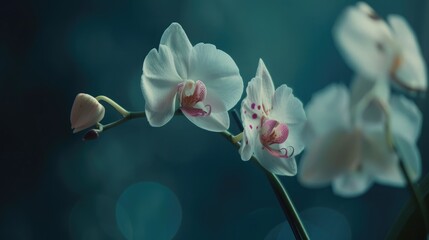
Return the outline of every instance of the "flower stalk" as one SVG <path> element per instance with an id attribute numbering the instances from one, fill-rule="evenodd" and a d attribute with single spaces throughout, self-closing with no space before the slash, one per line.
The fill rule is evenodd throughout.
<path id="1" fill-rule="evenodd" d="M 252 156 L 252 160 L 260 167 L 265 174 L 272 188 L 293 231 L 294 235 L 297 240 L 307 240 L 309 239 L 308 235 L 300 218 L 286 190 L 277 176 L 273 174 L 260 165 L 256 158 Z M 120 125 L 132 119 L 145 118 L 146 116 L 145 112 L 130 112 L 128 111 L 111 99 L 105 96 L 99 96 L 95 98 L 99 101 L 104 101 L 110 105 L 121 114 L 123 118 L 111 123 L 105 125 L 100 123 L 97 124 L 97 131 L 102 132 Z M 243 135 L 242 132 L 236 135 L 235 136 L 228 131 L 221 132 L 221 134 L 238 149 Z M 242 126 L 237 111 L 233 109 L 233 117 L 242 131 Z M 174 115 L 182 115 L 182 111 L 177 110 Z"/>
<path id="2" fill-rule="evenodd" d="M 401 173 L 402 173 L 406 181 L 408 190 L 410 193 L 416 205 L 416 207 L 420 213 L 421 216 L 423 221 L 426 234 L 429 238 L 429 221 L 427 209 L 419 190 L 417 189 L 415 185 L 412 181 L 408 170 L 407 167 L 402 159 L 399 154 L 399 150 L 398 152 L 396 148 L 394 148 L 395 152 L 398 154 Z"/>
<path id="3" fill-rule="evenodd" d="M 289 223 L 295 237 L 295 239 L 306 240 L 310 239 L 301 220 L 286 190 L 278 177 L 263 167 L 255 157 L 256 156 L 252 156 L 251 160 L 260 167 L 260 168 L 265 174 L 275 194 L 278 201 L 281 206 L 285 216 Z M 236 122 L 240 130 L 243 131 L 243 127 L 240 120 L 237 110 L 234 109 L 232 112 L 233 118 Z M 228 139 L 233 139 L 232 135 L 226 131 L 222 134 Z M 237 148 L 241 147 L 239 143 L 234 143 L 231 141 Z"/>

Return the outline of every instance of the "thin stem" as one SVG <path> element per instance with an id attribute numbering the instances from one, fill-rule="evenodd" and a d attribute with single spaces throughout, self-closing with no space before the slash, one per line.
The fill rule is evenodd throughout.
<path id="1" fill-rule="evenodd" d="M 390 116 L 391 116 L 385 103 L 379 102 L 386 116 L 386 120 L 385 127 L 387 143 L 390 148 L 396 153 L 399 159 L 399 163 L 401 172 L 405 179 L 407 184 L 407 187 L 411 195 L 414 200 L 421 215 L 423 220 L 426 233 L 427 236 L 429 236 L 429 219 L 427 213 L 426 205 L 425 205 L 419 192 L 415 185 L 412 181 L 409 172 L 401 154 L 395 146 L 395 142 L 391 133 Z"/>
<path id="2" fill-rule="evenodd" d="M 275 194 L 279 203 L 280 204 L 287 219 L 290 225 L 296 239 L 308 240 L 309 237 L 301 220 L 286 190 L 277 176 L 268 171 L 262 166 L 260 165 L 258 161 L 253 161 L 259 165 L 266 175 Z"/>
<path id="3" fill-rule="evenodd" d="M 402 159 L 400 157 L 399 162 L 401 171 L 407 183 L 407 187 L 415 202 L 417 206 L 417 208 L 420 213 L 423 220 L 424 225 L 426 233 L 426 235 L 429 235 L 429 221 L 427 215 L 427 209 L 422 199 L 423 199 L 419 191 L 413 183 L 412 181 L 408 170 L 407 167 Z M 396 151 L 398 155 L 399 155 L 398 151 Z"/>
<path id="4" fill-rule="evenodd" d="M 130 113 L 121 106 L 114 101 L 108 97 L 106 96 L 101 95 L 96 97 L 96 100 L 101 101 L 103 101 L 107 103 L 113 107 L 116 110 L 125 118 Z"/>
<path id="5" fill-rule="evenodd" d="M 288 221 L 296 239 L 308 240 L 309 238 L 304 226 L 286 190 L 281 182 L 278 177 L 265 169 L 253 155 L 252 157 L 253 162 L 257 164 L 265 174 L 275 194 L 278 201 L 281 206 L 285 216 Z M 232 113 L 233 117 L 241 131 L 244 130 L 239 117 L 238 111 L 234 109 Z M 233 136 L 227 131 L 222 134 L 228 139 L 239 149 L 240 144 L 232 142 Z"/>
<path id="6" fill-rule="evenodd" d="M 113 128 L 122 124 L 132 119 L 143 118 L 147 117 L 146 116 L 145 112 L 128 112 L 127 110 L 128 114 L 124 117 L 114 122 L 103 125 L 102 123 L 97 124 L 103 128 L 99 130 L 105 131 L 111 128 Z M 175 115 L 182 115 L 182 112 L 179 110 L 178 109 L 175 113 Z"/>
<path id="7" fill-rule="evenodd" d="M 253 155 L 252 158 L 253 162 L 257 164 L 264 172 L 267 177 L 272 188 L 292 229 L 296 239 L 303 240 L 308 240 L 309 238 L 296 210 L 290 198 L 278 177 L 273 174 L 260 165 L 257 159 Z M 103 96 L 98 96 L 96 99 L 100 101 L 101 100 L 106 102 L 116 109 L 123 117 L 123 118 L 114 122 L 104 125 L 100 123 L 97 124 L 99 130 L 104 131 L 113 128 L 122 124 L 132 119 L 142 118 L 146 117 L 145 112 L 129 112 L 122 107 L 111 99 L 107 97 Z M 239 148 L 240 144 L 239 142 L 242 138 L 242 133 L 235 136 L 228 132 L 229 131 L 225 131 L 220 133 L 237 148 Z M 237 111 L 233 110 L 233 119 L 237 122 L 239 128 L 243 131 L 243 128 Z M 178 110 L 175 113 L 175 115 L 182 115 L 182 111 Z"/>

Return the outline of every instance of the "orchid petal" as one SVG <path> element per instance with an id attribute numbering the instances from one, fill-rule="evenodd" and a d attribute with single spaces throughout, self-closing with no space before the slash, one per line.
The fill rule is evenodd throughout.
<path id="1" fill-rule="evenodd" d="M 306 107 L 307 123 L 312 131 L 317 135 L 322 135 L 336 129 L 349 129 L 351 126 L 349 108 L 349 95 L 348 91 L 344 85 L 333 84 L 320 91 L 320 92 L 314 95 Z"/>
<path id="2" fill-rule="evenodd" d="M 255 156 L 263 167 L 272 173 L 277 175 L 288 176 L 292 176 L 296 175 L 297 171 L 297 167 L 296 163 L 295 158 L 278 158 L 270 154 L 262 145 L 260 141 L 255 141 L 255 145 L 254 152 Z"/>
<path id="3" fill-rule="evenodd" d="M 293 95 L 292 91 L 293 90 L 284 84 L 277 88 L 274 95 L 273 106 L 272 112 L 270 113 L 271 117 L 287 124 L 302 123 L 306 122 L 306 115 L 301 101 Z"/>
<path id="4" fill-rule="evenodd" d="M 362 151 L 361 136 L 360 132 L 336 131 L 330 133 L 324 137 L 317 138 L 309 147 L 301 160 L 300 171 L 298 178 L 302 184 L 311 187 L 321 187 L 328 184 L 331 181 L 345 172 L 350 172 L 358 168 L 361 163 L 361 153 Z"/>
<path id="5" fill-rule="evenodd" d="M 252 118 L 252 113 L 251 104 L 247 104 L 248 98 L 252 95 L 247 95 L 247 98 L 244 99 L 241 104 L 241 118 L 243 122 L 243 137 L 239 151 L 241 156 L 242 160 L 246 161 L 250 159 L 253 154 L 254 150 L 254 142 L 259 141 L 258 136 L 258 131 L 261 120 L 260 118 Z M 247 88 L 249 92 L 250 83 Z"/>
<path id="6" fill-rule="evenodd" d="M 289 147 L 287 146 L 292 146 L 294 150 L 294 155 L 298 155 L 299 154 L 304 150 L 305 146 L 305 144 L 302 138 L 302 130 L 304 126 L 304 123 L 297 123 L 295 124 L 291 124 L 287 125 L 289 130 L 288 135 L 289 133 L 288 137 L 281 147 L 284 148 Z"/>
<path id="7" fill-rule="evenodd" d="M 261 119 L 264 114 L 263 113 L 264 110 L 261 104 L 261 96 L 260 92 L 262 79 L 258 77 L 254 77 L 249 83 L 246 89 L 247 95 L 245 99 L 243 99 L 241 106 L 241 117 L 244 124 L 243 127 L 245 131 L 258 131 L 261 123 Z"/>
<path id="8" fill-rule="evenodd" d="M 146 57 L 143 64 L 143 73 L 141 82 L 142 90 L 146 103 L 146 110 L 148 113 L 148 120 L 151 126 L 161 126 L 170 120 L 175 110 L 175 102 L 177 90 L 177 86 L 182 80 L 175 70 L 174 65 L 173 57 L 168 47 L 161 45 L 158 52 L 156 49 L 152 49 Z"/>
<path id="9" fill-rule="evenodd" d="M 384 21 L 378 18 L 373 10 L 366 3 L 360 3 L 356 6 L 348 7 L 337 21 L 333 31 L 334 37 L 341 53 L 351 68 L 360 74 L 373 80 L 386 79 L 392 61 L 393 47 L 390 43 L 392 38 L 391 34 L 387 25 Z"/>
<path id="10" fill-rule="evenodd" d="M 245 100 L 244 98 L 241 104 L 241 118 L 243 122 L 243 138 L 240 149 L 239 151 L 242 159 L 246 161 L 250 159 L 253 154 L 254 150 L 254 144 L 259 141 L 259 130 L 261 122 L 262 114 L 263 109 L 261 105 L 261 96 L 260 92 L 262 79 L 258 77 L 254 77 L 248 84 L 246 91 L 247 94 Z"/>
<path id="11" fill-rule="evenodd" d="M 248 161 L 252 157 L 254 150 L 254 142 L 259 140 L 255 139 L 256 131 L 244 131 L 243 134 L 243 139 L 242 139 L 240 147 L 239 152 L 243 161 Z"/>
<path id="12" fill-rule="evenodd" d="M 357 171 L 346 173 L 338 177 L 334 180 L 332 185 L 334 193 L 340 196 L 345 197 L 355 197 L 360 195 L 364 193 L 371 187 L 373 183 L 373 179 L 368 173 L 363 170 Z"/>
<path id="13" fill-rule="evenodd" d="M 247 105 L 244 105 L 252 111 L 250 112 L 254 112 L 256 111 L 260 112 L 261 108 L 262 100 L 261 96 L 262 96 L 261 92 L 260 92 L 262 88 L 262 79 L 258 77 L 256 77 L 251 79 L 251 82 L 250 80 L 246 89 L 246 98 L 242 101 Z"/>
<path id="14" fill-rule="evenodd" d="M 425 91 L 427 88 L 427 75 L 425 63 L 419 46 L 417 42 L 416 38 L 411 28 L 407 22 L 404 18 L 398 15 L 388 15 L 388 21 L 393 31 L 396 40 L 400 46 L 401 52 L 401 61 L 398 69 L 393 73 L 395 80 L 399 81 L 399 86 L 403 86 L 407 89 Z"/>
<path id="15" fill-rule="evenodd" d="M 421 156 L 419 150 L 416 145 L 416 144 L 409 141 L 405 138 L 402 137 L 398 135 L 396 135 L 395 137 L 394 135 L 395 144 L 400 160 L 402 160 L 407 168 L 409 174 L 412 181 L 416 181 L 421 177 L 422 169 Z"/>
<path id="16" fill-rule="evenodd" d="M 354 115 L 355 121 L 362 120 L 362 125 L 365 126 L 369 124 L 373 125 L 377 125 L 384 124 L 386 117 L 385 111 L 387 111 L 388 104 L 388 100 L 390 95 L 390 87 L 387 81 L 375 81 L 369 80 L 361 76 L 356 76 L 353 80 L 351 86 L 351 91 L 350 104 Z"/>
<path id="17" fill-rule="evenodd" d="M 415 143 L 421 131 L 422 123 L 422 114 L 418 108 L 414 103 L 403 96 L 392 96 L 390 100 L 391 120 L 391 126 L 393 134 L 400 136 L 411 143 Z"/>
<path id="18" fill-rule="evenodd" d="M 271 76 L 262 59 L 259 59 L 259 61 L 257 71 L 255 77 L 259 77 L 261 79 L 260 92 L 261 96 L 260 97 L 262 102 L 261 102 L 265 107 L 267 110 L 272 108 L 272 99 L 274 95 L 275 90 L 273 82 Z"/>
<path id="19" fill-rule="evenodd" d="M 184 115 L 187 118 L 193 123 L 199 127 L 206 130 L 214 132 L 220 132 L 224 131 L 228 129 L 230 124 L 229 117 L 227 112 L 224 112 L 212 113 L 206 116 L 193 116 L 185 111 L 182 111 Z"/>
<path id="20" fill-rule="evenodd" d="M 189 67 L 189 57 L 191 53 L 192 49 L 192 45 L 189 40 L 185 32 L 179 23 L 172 23 L 164 32 L 162 36 L 160 41 L 160 45 L 164 45 L 168 47 L 171 51 L 173 57 L 174 63 L 174 67 L 179 76 L 183 79 L 187 79 Z"/>
<path id="21" fill-rule="evenodd" d="M 240 99 L 243 91 L 243 82 L 237 66 L 234 61 L 229 55 L 222 51 L 217 49 L 214 45 L 199 43 L 192 50 L 190 57 L 190 66 L 193 66 L 189 70 L 188 79 L 197 80 L 201 80 L 207 86 L 207 95 L 205 103 L 211 105 L 221 102 L 223 106 L 216 107 L 212 106 L 213 112 L 227 111 L 228 110 L 235 106 Z"/>
<path id="22" fill-rule="evenodd" d="M 174 96 L 171 105 L 174 106 L 166 110 L 168 111 L 162 112 L 152 110 L 148 104 L 145 105 L 145 113 L 149 123 L 152 127 L 159 127 L 163 126 L 170 121 L 173 117 L 175 112 L 175 108 L 174 108 L 176 100 L 176 99 Z"/>
<path id="23" fill-rule="evenodd" d="M 398 159 L 387 143 L 384 129 L 380 129 L 380 131 L 375 131 L 367 133 L 364 140 L 363 154 L 362 161 L 368 173 L 374 176 L 374 180 L 378 182 L 386 185 L 395 186 L 404 186 L 405 182 L 399 168 Z"/>

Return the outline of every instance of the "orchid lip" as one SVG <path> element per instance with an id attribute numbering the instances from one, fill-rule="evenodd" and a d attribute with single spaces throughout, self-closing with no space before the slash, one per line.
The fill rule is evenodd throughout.
<path id="1" fill-rule="evenodd" d="M 198 80 L 196 82 L 192 80 L 187 80 L 177 85 L 177 91 L 179 95 L 180 107 L 181 110 L 194 117 L 202 117 L 211 115 L 212 108 L 210 104 L 202 105 L 205 99 L 207 94 L 207 89 L 205 85 L 202 81 Z"/>
<path id="2" fill-rule="evenodd" d="M 205 105 L 205 106 L 208 110 L 206 111 L 202 109 L 198 108 L 188 107 L 181 107 L 181 110 L 187 113 L 192 116 L 196 117 L 209 116 L 211 113 L 211 106 L 209 105 Z"/>
<path id="3" fill-rule="evenodd" d="M 290 158 L 294 152 L 294 147 L 290 146 L 286 148 L 275 149 L 271 147 L 271 145 L 284 143 L 287 139 L 289 135 L 289 129 L 287 125 L 274 120 L 263 117 L 261 120 L 260 140 L 264 148 L 272 155 L 276 157 L 283 158 Z"/>
<path id="4" fill-rule="evenodd" d="M 287 148 L 274 149 L 269 146 L 264 145 L 264 149 L 265 149 L 272 155 L 279 158 L 291 158 L 293 156 L 294 152 L 294 148 L 292 146 L 288 146 Z M 287 149 L 288 147 L 290 150 L 290 151 Z"/>

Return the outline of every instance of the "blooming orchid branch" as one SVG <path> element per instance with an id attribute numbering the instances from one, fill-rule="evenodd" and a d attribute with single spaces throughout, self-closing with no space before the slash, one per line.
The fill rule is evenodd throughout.
<path id="1" fill-rule="evenodd" d="M 288 221 L 290 224 L 296 239 L 303 240 L 308 240 L 309 238 L 296 210 L 287 192 L 276 175 L 265 169 L 259 162 L 255 156 L 252 156 L 251 160 L 259 166 L 264 171 Z M 96 128 L 92 129 L 85 134 L 84 140 L 98 139 L 99 133 L 118 126 L 132 119 L 143 118 L 147 118 L 145 112 L 130 112 L 111 99 L 105 96 L 98 96 L 94 99 L 98 101 L 104 101 L 110 105 L 123 116 L 121 119 L 107 124 L 97 123 Z M 223 136 L 238 149 L 240 148 L 240 142 L 243 137 L 243 128 L 240 119 L 236 110 L 233 110 L 233 118 L 237 123 L 241 131 L 239 134 L 235 135 L 226 130 L 219 133 Z M 174 115 L 183 115 L 182 110 L 177 110 Z"/>

